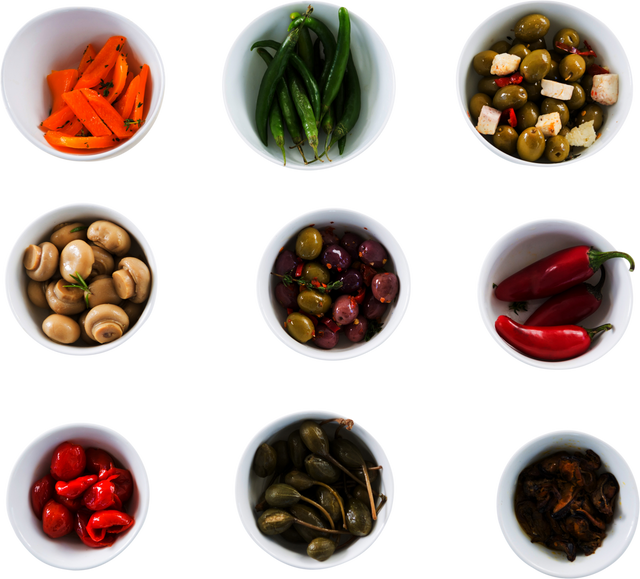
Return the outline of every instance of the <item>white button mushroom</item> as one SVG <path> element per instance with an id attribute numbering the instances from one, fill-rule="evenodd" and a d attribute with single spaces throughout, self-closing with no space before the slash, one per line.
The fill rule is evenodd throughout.
<path id="1" fill-rule="evenodd" d="M 72 241 L 80 239 L 86 241 L 87 237 L 87 226 L 80 222 L 76 222 L 72 223 L 62 223 L 55 227 L 49 241 L 54 244 L 58 249 L 60 251 L 62 251 L 66 245 Z"/>
<path id="2" fill-rule="evenodd" d="M 136 324 L 140 318 L 145 308 L 145 305 L 132 302 L 128 300 L 124 300 L 120 305 L 125 312 L 129 318 L 130 323 L 130 327 Z"/>
<path id="3" fill-rule="evenodd" d="M 94 262 L 94 254 L 90 246 L 85 242 L 81 240 L 76 240 L 67 244 L 60 254 L 60 272 L 63 278 L 70 283 L 77 283 L 77 280 L 72 276 L 79 274 L 84 279 L 88 278 L 91 273 Z"/>
<path id="4" fill-rule="evenodd" d="M 98 246 L 120 257 L 124 255 L 129 251 L 131 244 L 131 240 L 129 234 L 121 227 L 109 221 L 100 220 L 91 224 L 87 233 L 88 239 L 92 241 Z"/>
<path id="5" fill-rule="evenodd" d="M 116 291 L 122 299 L 128 299 L 134 303 L 142 303 L 148 298 L 150 290 L 151 274 L 146 264 L 137 258 L 131 257 L 126 257 L 121 260 L 118 265 L 118 270 L 112 274 Z"/>
<path id="6" fill-rule="evenodd" d="M 27 294 L 31 302 L 36 306 L 42 308 L 49 308 L 49 306 L 46 297 L 46 292 L 49 281 L 41 282 L 37 282 L 33 280 L 30 280 L 27 287 Z"/>
<path id="7" fill-rule="evenodd" d="M 85 321 L 85 330 L 89 336 L 101 344 L 108 343 L 121 337 L 127 330 L 129 326 L 129 320 L 127 314 L 118 306 L 110 304 L 102 304 L 91 309 L 87 315 Z"/>
<path id="8" fill-rule="evenodd" d="M 66 287 L 64 286 L 69 284 L 63 280 L 50 283 L 47 288 L 46 297 L 49 306 L 56 314 L 71 315 L 77 314 L 86 309 L 83 289 Z"/>
<path id="9" fill-rule="evenodd" d="M 89 286 L 90 293 L 88 299 L 90 308 L 103 304 L 111 304 L 118 305 L 122 302 L 122 298 L 117 294 L 114 281 L 111 277 L 104 275 L 106 276 L 100 276 L 93 281 Z"/>
<path id="10" fill-rule="evenodd" d="M 44 333 L 51 339 L 59 343 L 66 344 L 71 344 L 78 340 L 80 336 L 80 329 L 78 323 L 68 316 L 57 314 L 52 314 L 45 319 L 42 326 Z"/>
<path id="11" fill-rule="evenodd" d="M 46 281 L 52 277 L 58 268 L 59 256 L 58 249 L 51 242 L 45 242 L 39 245 L 29 245 L 26 250 L 23 259 L 23 263 L 27 274 L 32 280 L 41 282 Z"/>
<path id="12" fill-rule="evenodd" d="M 104 249 L 96 245 L 90 245 L 94 255 L 94 262 L 91 273 L 87 281 L 89 282 L 95 280 L 97 276 L 106 275 L 111 275 L 115 268 L 115 263 L 111 254 Z"/>

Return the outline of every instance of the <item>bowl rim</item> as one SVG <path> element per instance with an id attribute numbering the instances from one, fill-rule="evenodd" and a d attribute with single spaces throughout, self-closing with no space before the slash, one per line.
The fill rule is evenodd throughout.
<path id="1" fill-rule="evenodd" d="M 500 478 L 496 500 L 498 522 L 503 535 L 512 550 L 521 560 L 540 572 L 551 576 L 569 579 L 576 579 L 598 573 L 611 565 L 621 557 L 630 545 L 637 528 L 640 511 L 637 485 L 631 469 L 621 454 L 611 445 L 595 436 L 584 432 L 573 430 L 559 430 L 540 435 L 521 446 L 513 454 L 505 466 Z M 552 572 L 531 561 L 513 541 L 506 527 L 506 517 L 511 516 L 515 517 L 513 506 L 500 499 L 508 497 L 520 471 L 516 472 L 514 480 L 512 471 L 521 467 L 516 466 L 523 454 L 536 445 L 544 442 L 546 448 L 554 446 L 554 441 L 560 438 L 581 438 L 586 440 L 581 446 L 586 446 L 594 441 L 606 449 L 607 453 L 614 456 L 627 468 L 628 474 L 626 480 L 633 484 L 624 485 L 635 497 L 635 507 L 628 531 L 621 548 L 607 561 L 601 560 L 594 570 L 578 574 L 570 572 L 572 568 L 567 568 L 567 573 Z"/>
<path id="2" fill-rule="evenodd" d="M 128 18 L 116 12 L 99 7 L 81 6 L 68 6 L 50 10 L 36 16 L 24 24 L 15 34 L 7 46 L 0 71 L 3 101 L 8 114 L 15 126 L 24 137 L 39 149 L 56 157 L 67 160 L 76 161 L 98 161 L 117 156 L 127 151 L 140 142 L 149 131 L 159 115 L 165 92 L 165 76 L 164 65 L 160 53 L 152 40 L 141 27 Z M 21 35 L 32 26 L 56 14 L 66 12 L 91 12 L 103 14 L 125 21 L 135 29 L 137 34 L 145 40 L 156 57 L 159 64 L 159 70 L 152 72 L 154 86 L 158 84 L 158 100 L 151 104 L 145 121 L 135 135 L 119 146 L 100 153 L 89 155 L 80 155 L 62 152 L 52 147 L 45 141 L 36 139 L 22 128 L 15 117 L 9 102 L 6 87 L 5 77 L 9 53 Z"/>
<path id="3" fill-rule="evenodd" d="M 584 149 L 579 156 L 569 161 L 554 163 L 527 161 L 501 151 L 477 132 L 466 113 L 466 105 L 462 100 L 462 83 L 466 82 L 468 71 L 468 63 L 463 63 L 461 57 L 466 46 L 474 34 L 475 30 L 499 13 L 522 9 L 531 5 L 530 13 L 536 13 L 536 4 L 547 4 L 580 13 L 585 17 L 593 20 L 617 33 L 616 29 L 606 20 L 596 12 L 568 0 L 534 0 L 530 3 L 524 3 L 520 0 L 514 0 L 497 7 L 480 18 L 468 32 L 461 44 L 454 64 L 453 81 L 453 90 L 459 115 L 465 128 L 474 141 L 487 153 L 496 159 L 514 167 L 551 171 L 575 166 L 590 160 L 603 153 L 614 144 L 623 132 L 630 119 L 633 108 L 633 102 L 627 106 L 626 113 L 622 120 L 611 135 L 615 136 L 603 149 L 595 150 Z M 631 56 L 619 33 L 616 40 L 625 56 L 624 64 L 633 81 L 629 89 L 635 96 L 636 88 L 635 75 Z"/>
<path id="4" fill-rule="evenodd" d="M 273 333 L 281 342 L 297 352 L 315 359 L 330 361 L 334 361 L 351 359 L 370 352 L 382 344 L 393 334 L 400 324 L 406 312 L 410 300 L 411 288 L 410 270 L 408 262 L 400 245 L 390 231 L 377 221 L 362 213 L 349 209 L 330 207 L 305 213 L 288 222 L 277 231 L 266 246 L 258 267 L 256 286 L 259 305 L 263 318 Z M 385 326 L 374 339 L 359 347 L 349 347 L 342 349 L 325 350 L 306 344 L 299 343 L 284 331 L 279 323 L 274 324 L 270 309 L 270 286 L 267 275 L 271 270 L 277 254 L 272 252 L 272 247 L 282 247 L 278 240 L 282 239 L 286 230 L 292 229 L 293 233 L 287 236 L 288 240 L 296 234 L 293 226 L 299 222 L 308 223 L 319 222 L 319 216 L 329 216 L 333 213 L 345 215 L 354 222 L 363 221 L 374 226 L 366 229 L 370 231 L 383 232 L 398 248 L 390 252 L 397 273 L 402 268 L 405 272 L 399 277 L 402 290 L 398 295 L 394 310 L 385 322 Z M 388 244 L 383 242 L 378 235 L 370 235 L 379 241 L 388 249 Z"/>
<path id="5" fill-rule="evenodd" d="M 257 530 L 251 507 L 249 507 L 251 522 L 247 521 L 246 510 L 248 502 L 246 498 L 248 485 L 246 476 L 251 474 L 251 466 L 258 441 L 263 441 L 274 435 L 278 431 L 306 419 L 325 419 L 343 415 L 344 414 L 313 410 L 315 411 L 290 413 L 272 421 L 257 432 L 249 441 L 238 462 L 235 484 L 235 495 L 237 512 L 245 530 L 256 544 L 267 553 L 282 563 L 305 570 L 320 570 L 338 566 L 356 558 L 373 545 L 383 531 L 388 519 L 391 515 L 395 495 L 392 468 L 383 448 L 373 436 L 356 421 L 355 426 L 377 444 L 380 449 L 375 451 L 378 464 L 386 463 L 387 467 L 384 470 L 384 485 L 388 495 L 385 507 L 386 515 L 384 519 L 379 519 L 370 535 L 371 541 L 358 541 L 358 544 L 365 545 L 363 549 L 357 552 L 353 551 L 353 556 L 343 561 L 330 560 L 321 566 L 313 565 L 303 566 L 279 557 L 268 549 L 261 539 L 265 537 Z M 248 464 L 248 469 L 242 470 L 243 464 Z"/>

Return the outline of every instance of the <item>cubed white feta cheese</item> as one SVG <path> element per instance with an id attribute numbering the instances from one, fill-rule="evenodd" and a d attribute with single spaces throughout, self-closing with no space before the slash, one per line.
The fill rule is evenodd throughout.
<path id="1" fill-rule="evenodd" d="M 571 99 L 574 86 L 544 79 L 541 82 L 542 90 L 541 95 L 565 101 Z"/>
<path id="2" fill-rule="evenodd" d="M 618 101 L 619 81 L 619 75 L 615 74 L 601 74 L 593 76 L 593 83 L 591 93 L 591 97 L 594 101 L 604 105 L 613 105 Z"/>
<path id="3" fill-rule="evenodd" d="M 574 128 L 568 133 L 566 138 L 571 146 L 584 147 L 589 147 L 596 141 L 596 134 L 594 128 L 594 121 L 590 121 Z"/>
<path id="4" fill-rule="evenodd" d="M 502 112 L 486 105 L 482 107 L 478 122 L 477 129 L 481 134 L 490 135 L 494 135 L 498 126 L 501 115 Z"/>
<path id="5" fill-rule="evenodd" d="M 519 56 L 507 53 L 503 53 L 495 56 L 492 62 L 491 70 L 490 71 L 492 75 L 502 76 L 509 75 L 518 70 L 521 60 Z"/>
<path id="6" fill-rule="evenodd" d="M 546 138 L 557 135 L 562 127 L 560 116 L 558 112 L 554 112 L 539 116 L 535 127 L 540 129 L 545 137 Z"/>

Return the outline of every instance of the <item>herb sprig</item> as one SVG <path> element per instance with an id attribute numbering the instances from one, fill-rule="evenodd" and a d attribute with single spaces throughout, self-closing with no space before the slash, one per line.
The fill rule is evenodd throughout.
<path id="1" fill-rule="evenodd" d="M 525 300 L 521 302 L 514 302 L 509 305 L 509 310 L 513 311 L 515 315 L 519 315 L 519 312 L 522 311 L 527 312 L 528 310 L 528 304 Z"/>
<path id="2" fill-rule="evenodd" d="M 287 287 L 293 283 L 303 286 L 310 290 L 314 290 L 324 294 L 342 287 L 344 283 L 341 281 L 337 281 L 326 284 L 322 284 L 315 279 L 312 281 L 294 278 L 288 274 L 284 275 L 280 275 L 273 273 L 271 274 L 282 279 L 283 283 Z"/>
<path id="3" fill-rule="evenodd" d="M 70 276 L 78 282 L 77 284 L 71 284 L 62 286 L 68 288 L 75 288 L 83 290 L 86 307 L 88 309 L 90 309 L 89 300 L 89 296 L 92 293 L 86 282 L 76 270 L 76 275 L 71 274 Z"/>
<path id="4" fill-rule="evenodd" d="M 367 342 L 371 339 L 378 333 L 380 332 L 384 324 L 377 320 L 373 319 L 368 321 L 368 325 L 364 340 Z"/>

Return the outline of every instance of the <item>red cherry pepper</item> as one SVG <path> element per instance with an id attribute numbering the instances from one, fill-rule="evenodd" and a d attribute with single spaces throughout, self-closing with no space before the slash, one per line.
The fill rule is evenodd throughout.
<path id="1" fill-rule="evenodd" d="M 598 284 L 594 286 L 586 283 L 582 283 L 551 298 L 539 307 L 528 319 L 524 324 L 530 326 L 555 326 L 577 324 L 597 311 L 601 304 L 603 298 L 601 291 L 606 278 L 605 267 L 601 266 L 601 275 Z"/>
<path id="2" fill-rule="evenodd" d="M 117 535 L 113 534 L 108 534 L 99 542 L 94 541 L 89 535 L 87 531 L 86 526 L 92 514 L 91 512 L 85 509 L 82 509 L 76 513 L 75 528 L 76 533 L 82 542 L 87 546 L 93 548 L 111 547 L 117 538 Z"/>
<path id="3" fill-rule="evenodd" d="M 106 451 L 96 448 L 88 448 L 85 450 L 86 458 L 86 470 L 90 473 L 99 475 L 115 466 L 113 459 Z"/>
<path id="4" fill-rule="evenodd" d="M 605 324 L 594 329 L 588 330 L 575 325 L 553 326 L 542 327 L 538 326 L 525 326 L 512 320 L 508 316 L 500 315 L 496 321 L 495 326 L 497 333 L 511 346 L 518 351 L 532 358 L 545 361 L 559 361 L 573 359 L 585 353 L 589 348 L 594 337 L 601 332 L 612 329 L 612 324 Z"/>
<path id="5" fill-rule="evenodd" d="M 58 446 L 54 451 L 51 463 L 51 474 L 55 480 L 69 481 L 82 475 L 85 469 L 86 463 L 86 456 L 84 450 L 81 446 L 65 441 Z"/>
<path id="6" fill-rule="evenodd" d="M 74 513 L 78 511 L 82 506 L 82 497 L 70 498 L 58 495 L 55 495 L 53 500 L 62 505 L 67 507 L 70 511 Z"/>
<path id="7" fill-rule="evenodd" d="M 103 510 L 92 514 L 86 525 L 86 529 L 91 539 L 97 542 L 102 542 L 107 534 L 118 534 L 123 532 L 130 528 L 135 522 L 131 516 L 121 512 L 113 510 Z"/>
<path id="8" fill-rule="evenodd" d="M 37 518 L 41 520 L 44 507 L 55 495 L 55 480 L 49 473 L 41 479 L 35 482 L 32 488 L 30 496 L 32 509 Z"/>
<path id="9" fill-rule="evenodd" d="M 495 84 L 499 87 L 503 87 L 514 84 L 520 84 L 523 80 L 523 76 L 519 73 L 516 72 L 509 76 L 495 79 Z"/>
<path id="10" fill-rule="evenodd" d="M 73 530 L 73 516 L 69 510 L 64 506 L 51 499 L 44 507 L 42 515 L 43 530 L 50 538 L 59 538 L 68 534 Z"/>
<path id="11" fill-rule="evenodd" d="M 553 296 L 589 279 L 605 261 L 614 258 L 621 257 L 627 259 L 630 264 L 630 271 L 634 271 L 635 265 L 633 259 L 628 254 L 619 252 L 599 252 L 588 246 L 577 246 L 557 252 L 542 259 L 519 271 L 503 281 L 495 289 L 495 295 L 500 301 L 517 302 Z"/>
<path id="12" fill-rule="evenodd" d="M 78 497 L 91 486 L 98 482 L 98 476 L 94 474 L 86 476 L 80 477 L 68 482 L 58 481 L 55 486 L 56 491 L 59 496 L 61 496 L 73 499 Z"/>
<path id="13" fill-rule="evenodd" d="M 115 475 L 120 475 L 116 478 L 111 479 L 116 488 L 116 493 L 122 504 L 123 504 L 132 496 L 134 484 L 130 471 L 118 468 L 112 468 L 101 475 L 99 480 L 106 480 Z"/>
<path id="14" fill-rule="evenodd" d="M 92 511 L 96 511 L 109 509 L 122 503 L 118 499 L 116 492 L 116 486 L 112 481 L 121 475 L 113 475 L 107 479 L 96 483 L 91 488 L 83 497 L 82 501 L 85 506 Z"/>

